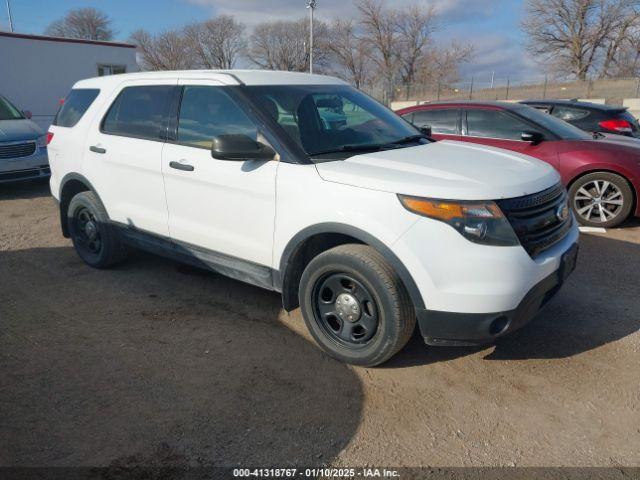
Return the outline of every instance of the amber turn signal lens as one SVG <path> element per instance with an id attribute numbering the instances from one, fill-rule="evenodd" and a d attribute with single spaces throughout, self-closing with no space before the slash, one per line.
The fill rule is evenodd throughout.
<path id="1" fill-rule="evenodd" d="M 487 219 L 492 218 L 502 218 L 502 213 L 498 207 L 492 202 L 451 202 L 399 195 L 399 198 L 404 207 L 410 211 L 427 217 L 447 221 L 457 218 L 483 218 Z"/>

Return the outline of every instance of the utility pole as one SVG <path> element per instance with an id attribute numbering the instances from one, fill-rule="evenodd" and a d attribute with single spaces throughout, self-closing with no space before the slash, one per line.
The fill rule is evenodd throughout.
<path id="1" fill-rule="evenodd" d="M 317 6 L 317 0 L 308 0 L 306 8 L 310 10 L 310 27 L 309 50 L 309 73 L 313 75 L 313 58 L 314 36 L 314 11 Z"/>
<path id="2" fill-rule="evenodd" d="M 495 72 L 496 71 L 492 71 L 491 82 L 491 90 L 495 89 L 494 88 Z"/>
<path id="3" fill-rule="evenodd" d="M 8 14 L 8 18 L 9 22 L 10 32 L 14 32 L 13 23 L 10 5 L 10 0 L 6 0 L 6 6 Z"/>

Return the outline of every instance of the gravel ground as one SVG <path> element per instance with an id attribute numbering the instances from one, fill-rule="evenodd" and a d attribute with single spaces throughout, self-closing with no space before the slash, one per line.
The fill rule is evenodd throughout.
<path id="1" fill-rule="evenodd" d="M 427 348 L 418 336 L 392 361 L 376 369 L 350 368 L 327 357 L 314 346 L 297 310 L 290 315 L 282 311 L 279 295 L 147 254 L 136 253 L 123 265 L 110 271 L 94 271 L 80 262 L 69 241 L 61 236 L 55 204 L 43 183 L 0 187 L 0 466 L 210 465 L 264 465 L 527 466 L 640 466 L 640 222 L 602 234 L 582 235 L 579 267 L 560 293 L 534 322 L 490 348 Z"/>

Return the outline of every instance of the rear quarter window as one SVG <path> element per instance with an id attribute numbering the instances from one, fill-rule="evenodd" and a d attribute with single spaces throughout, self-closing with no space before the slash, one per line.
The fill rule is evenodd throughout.
<path id="1" fill-rule="evenodd" d="M 591 111 L 584 109 L 568 107 L 560 105 L 553 108 L 552 115 L 565 121 L 569 122 L 581 120 L 589 116 Z"/>
<path id="2" fill-rule="evenodd" d="M 97 97 L 99 93 L 99 89 L 72 89 L 68 96 L 65 98 L 64 102 L 59 109 L 54 120 L 53 125 L 64 127 L 71 127 L 75 126 Z"/>

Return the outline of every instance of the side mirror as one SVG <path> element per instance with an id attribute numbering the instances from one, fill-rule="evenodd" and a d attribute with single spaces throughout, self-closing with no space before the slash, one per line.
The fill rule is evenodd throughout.
<path id="1" fill-rule="evenodd" d="M 27 119 L 31 119 L 32 117 L 32 112 L 28 110 L 23 110 L 22 112 L 23 116 Z"/>
<path id="2" fill-rule="evenodd" d="M 522 141 L 531 143 L 533 145 L 541 143 L 544 139 L 543 135 L 539 132 L 531 131 L 526 131 L 521 133 L 521 139 Z"/>
<path id="3" fill-rule="evenodd" d="M 429 125 L 424 125 L 418 128 L 425 136 L 430 137 L 432 136 L 432 127 Z"/>
<path id="4" fill-rule="evenodd" d="M 275 156 L 276 152 L 269 146 L 254 140 L 248 136 L 243 134 L 227 134 L 217 136 L 213 138 L 211 155 L 216 159 L 237 161 L 250 160 L 272 160 Z"/>

